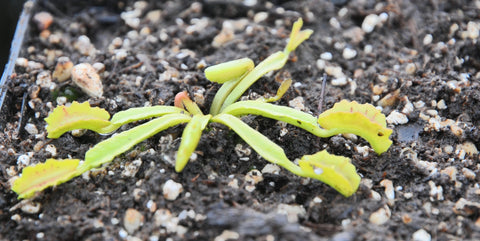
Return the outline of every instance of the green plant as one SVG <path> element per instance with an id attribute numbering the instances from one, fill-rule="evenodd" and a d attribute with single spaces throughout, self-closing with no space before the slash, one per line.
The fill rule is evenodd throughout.
<path id="1" fill-rule="evenodd" d="M 209 114 L 203 114 L 199 107 L 189 98 L 186 92 L 178 93 L 175 98 L 175 106 L 159 106 L 132 108 L 115 114 L 111 119 L 108 112 L 97 107 L 93 108 L 86 102 L 81 104 L 74 101 L 70 107 L 59 106 L 46 118 L 48 138 L 57 138 L 67 131 L 78 129 L 86 129 L 105 134 L 113 132 L 123 125 L 131 122 L 153 118 L 152 120 L 128 130 L 117 134 L 97 144 L 86 153 L 84 162 L 77 160 L 61 160 L 49 159 L 44 163 L 24 168 L 22 176 L 15 181 L 12 188 L 21 198 L 28 198 L 45 188 L 63 183 L 87 171 L 112 161 L 116 156 L 127 151 L 135 145 L 165 129 L 183 123 L 187 123 L 182 135 L 182 139 L 177 154 L 175 168 L 177 172 L 182 171 L 198 144 L 201 135 L 208 123 L 216 122 L 228 126 L 266 160 L 279 165 L 297 175 L 317 179 L 331 186 L 345 196 L 351 196 L 357 189 L 361 178 L 348 158 L 329 154 L 324 150 L 311 155 L 305 155 L 299 161 L 297 165 L 287 158 L 283 149 L 256 130 L 244 123 L 239 117 L 246 115 L 258 115 L 292 124 L 320 137 L 327 137 L 342 133 L 352 133 L 364 137 L 379 154 L 387 150 L 392 142 L 388 139 L 393 130 L 386 128 L 385 116 L 369 104 L 361 105 L 355 102 L 341 101 L 318 117 L 287 107 L 267 103 L 281 98 L 291 84 L 291 79 L 283 82 L 274 98 L 235 102 L 245 91 L 252 84 L 267 72 L 281 68 L 286 63 L 289 53 L 312 34 L 311 30 L 300 31 L 302 24 L 301 19 L 294 24 L 289 43 L 283 52 L 278 52 L 272 55 L 255 67 L 250 59 L 236 60 L 210 67 L 205 70 L 206 77 L 212 81 L 223 84 L 215 96 Z"/>

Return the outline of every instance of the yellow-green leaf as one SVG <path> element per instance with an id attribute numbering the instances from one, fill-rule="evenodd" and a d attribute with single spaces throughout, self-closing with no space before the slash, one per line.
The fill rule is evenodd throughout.
<path id="1" fill-rule="evenodd" d="M 68 159 L 64 160 L 48 159 L 45 163 L 41 163 L 34 166 L 28 166 L 23 169 L 21 177 L 15 180 L 12 189 L 14 191 L 18 194 L 19 199 L 32 197 L 36 192 L 41 191 L 49 187 L 57 185 L 68 181 L 74 177 L 82 174 L 76 171 L 79 163 L 79 159 Z"/>
<path id="2" fill-rule="evenodd" d="M 190 157 L 195 150 L 201 137 L 202 133 L 209 121 L 212 116 L 210 115 L 202 115 L 198 114 L 193 116 L 183 131 L 181 143 L 178 150 L 176 160 L 175 169 L 177 172 L 181 172 L 190 159 Z"/>
<path id="3" fill-rule="evenodd" d="M 254 64 L 252 60 L 248 58 L 241 58 L 243 59 L 238 59 L 219 64 L 206 68 L 204 72 L 206 78 L 212 82 L 220 83 L 221 84 L 231 80 L 239 78 L 254 68 Z"/>
<path id="4" fill-rule="evenodd" d="M 351 102 L 344 100 L 335 104 L 334 107 L 326 111 L 319 115 L 318 122 L 320 126 L 328 130 L 331 134 L 350 133 L 358 135 L 367 140 L 375 151 L 380 154 L 388 150 L 392 143 L 389 137 L 392 133 L 392 129 L 386 128 L 385 116 L 380 111 L 370 104 L 360 104 L 355 101 Z"/>
<path id="5" fill-rule="evenodd" d="M 58 138 L 65 132 L 77 129 L 87 129 L 99 132 L 104 128 L 110 125 L 109 119 L 110 117 L 109 113 L 103 109 L 96 107 L 92 108 L 88 102 L 80 103 L 74 101 L 69 107 L 62 105 L 55 108 L 54 110 L 45 120 L 48 124 L 46 129 L 48 133 L 48 138 Z"/>
<path id="6" fill-rule="evenodd" d="M 330 154 L 325 150 L 324 150 L 312 155 L 304 155 L 299 162 L 300 167 L 304 172 L 304 176 L 313 178 L 322 181 L 335 189 L 343 195 L 348 197 L 355 193 L 359 185 L 361 177 L 357 173 L 354 165 L 352 165 L 349 158 Z"/>
<path id="7" fill-rule="evenodd" d="M 103 164 L 112 161 L 117 156 L 127 151 L 137 144 L 161 131 L 173 126 L 190 121 L 191 117 L 189 115 L 177 113 L 171 113 L 157 118 L 128 130 L 115 135 L 99 143 L 85 153 L 85 162 L 79 167 L 79 171 L 83 173 L 88 170 L 95 168 Z"/>
<path id="8" fill-rule="evenodd" d="M 288 44 L 287 45 L 285 49 L 285 51 L 287 54 L 293 51 L 304 41 L 310 37 L 313 32 L 312 30 L 308 29 L 300 31 L 300 30 L 303 25 L 303 21 L 300 17 L 293 25 Z"/>
<path id="9" fill-rule="evenodd" d="M 300 175 L 300 168 L 290 161 L 285 154 L 283 149 L 265 136 L 260 133 L 246 124 L 240 119 L 232 115 L 228 114 L 220 114 L 212 118 L 212 121 L 223 124 L 231 128 L 235 132 L 247 143 L 261 156 L 268 161 L 281 166 L 287 169 L 295 174 Z"/>

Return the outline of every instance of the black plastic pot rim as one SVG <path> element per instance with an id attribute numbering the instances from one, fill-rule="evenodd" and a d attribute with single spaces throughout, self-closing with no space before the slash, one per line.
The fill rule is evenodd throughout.
<path id="1" fill-rule="evenodd" d="M 9 57 L 8 61 L 5 67 L 4 71 L 0 80 L 0 110 L 4 109 L 3 108 L 3 104 L 5 100 L 7 92 L 9 82 L 13 73 L 15 66 L 16 61 L 19 55 L 23 41 L 29 25 L 29 21 L 36 2 L 36 0 L 30 0 L 25 2 L 22 12 L 18 20 L 14 36 L 11 45 Z"/>

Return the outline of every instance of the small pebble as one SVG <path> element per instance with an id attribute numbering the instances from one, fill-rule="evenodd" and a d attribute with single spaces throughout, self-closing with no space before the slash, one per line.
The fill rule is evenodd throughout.
<path id="1" fill-rule="evenodd" d="M 287 215 L 287 220 L 291 223 L 297 223 L 299 219 L 305 217 L 307 213 L 304 207 L 300 205 L 298 205 L 292 204 L 294 205 L 284 204 L 282 203 L 278 205 L 277 209 L 277 213 Z"/>
<path id="2" fill-rule="evenodd" d="M 431 241 L 431 236 L 428 232 L 423 229 L 420 229 L 413 233 L 412 237 L 412 241 Z"/>
<path id="3" fill-rule="evenodd" d="M 17 66 L 25 68 L 28 67 L 28 59 L 20 57 L 16 59 L 15 64 Z"/>
<path id="4" fill-rule="evenodd" d="M 103 86 L 100 77 L 95 69 L 90 64 L 86 63 L 80 63 L 82 64 L 75 65 L 72 69 L 72 79 L 75 84 L 79 87 L 88 95 L 92 97 L 101 97 L 103 94 Z"/>
<path id="5" fill-rule="evenodd" d="M 31 123 L 27 123 L 24 128 L 25 128 L 25 129 L 29 134 L 34 135 L 38 134 L 38 130 L 35 125 Z"/>
<path id="6" fill-rule="evenodd" d="M 53 78 L 54 79 L 60 82 L 62 82 L 70 78 L 71 77 L 71 73 L 73 66 L 73 64 L 68 57 L 61 57 L 59 58 L 58 59 L 57 64 L 54 71 L 52 76 Z"/>
<path id="7" fill-rule="evenodd" d="M 52 144 L 49 144 L 45 146 L 45 151 L 49 153 L 51 153 L 49 154 L 53 157 L 57 156 L 57 151 L 56 147 Z"/>
<path id="8" fill-rule="evenodd" d="M 437 104 L 437 108 L 441 110 L 447 109 L 447 106 L 444 100 L 442 98 Z"/>
<path id="9" fill-rule="evenodd" d="M 105 71 L 105 65 L 103 63 L 97 62 L 92 65 L 92 67 L 98 72 L 96 73 L 101 73 Z"/>
<path id="10" fill-rule="evenodd" d="M 128 233 L 132 234 L 137 230 L 139 229 L 141 225 L 143 225 L 144 220 L 144 216 L 138 211 L 136 209 L 130 208 L 125 212 L 124 219 L 124 223 L 123 221 L 124 226 Z"/>
<path id="11" fill-rule="evenodd" d="M 433 37 L 431 34 L 426 34 L 423 40 L 423 45 L 428 45 L 432 43 Z"/>
<path id="12" fill-rule="evenodd" d="M 345 48 L 343 51 L 342 55 L 344 59 L 348 60 L 351 59 L 355 58 L 357 54 L 357 51 L 353 49 L 349 48 Z"/>
<path id="13" fill-rule="evenodd" d="M 393 186 L 393 182 L 392 181 L 388 179 L 385 179 L 381 181 L 380 184 L 382 186 L 385 188 L 385 195 L 389 201 L 393 201 L 395 198 L 395 191 Z"/>
<path id="14" fill-rule="evenodd" d="M 456 176 L 458 172 L 458 171 L 455 166 L 450 166 L 440 171 L 441 174 L 445 174 L 449 176 L 451 181 L 455 181 L 456 180 Z"/>
<path id="15" fill-rule="evenodd" d="M 478 39 L 480 31 L 480 29 L 477 23 L 472 21 L 469 21 L 467 25 L 467 35 L 470 39 L 474 40 Z"/>
<path id="16" fill-rule="evenodd" d="M 386 119 L 387 123 L 397 125 L 401 124 L 405 124 L 409 121 L 407 116 L 406 115 L 395 110 L 388 115 Z"/>
<path id="17" fill-rule="evenodd" d="M 475 172 L 467 168 L 463 168 L 462 171 L 462 173 L 467 179 L 474 180 L 476 179 L 476 176 Z"/>
<path id="18" fill-rule="evenodd" d="M 380 23 L 381 19 L 375 14 L 371 14 L 366 17 L 365 17 L 364 21 L 363 21 L 361 26 L 363 30 L 367 33 L 368 33 L 372 32 L 377 24 Z"/>
<path id="19" fill-rule="evenodd" d="M 49 71 L 42 71 L 37 75 L 36 84 L 41 86 L 43 88 L 51 88 L 52 84 L 52 79 L 51 75 Z"/>
<path id="20" fill-rule="evenodd" d="M 225 21 L 222 26 L 222 29 L 219 34 L 214 37 L 212 44 L 212 46 L 218 48 L 229 42 L 234 39 L 234 27 L 232 23 L 228 21 Z"/>
<path id="21" fill-rule="evenodd" d="M 253 19 L 255 23 L 259 23 L 265 21 L 268 17 L 268 13 L 266 12 L 259 12 L 255 14 Z"/>
<path id="22" fill-rule="evenodd" d="M 266 164 L 262 170 L 261 172 L 264 174 L 266 173 L 275 174 L 279 174 L 281 169 L 280 168 L 278 165 L 272 164 Z"/>
<path id="23" fill-rule="evenodd" d="M 50 13 L 42 11 L 43 12 L 39 12 L 34 15 L 33 20 L 36 23 L 39 30 L 46 30 L 53 22 L 53 17 Z"/>
<path id="24" fill-rule="evenodd" d="M 327 66 L 326 68 L 325 66 L 325 71 L 328 75 L 333 76 L 337 78 L 343 77 L 345 76 L 342 71 L 342 68 L 339 66 Z"/>
<path id="25" fill-rule="evenodd" d="M 85 56 L 90 56 L 94 55 L 96 50 L 94 46 L 90 41 L 90 40 L 87 36 L 83 35 L 82 35 L 78 37 L 77 41 L 73 45 L 75 49 Z"/>
<path id="26" fill-rule="evenodd" d="M 163 189 L 163 195 L 165 198 L 166 199 L 171 201 L 177 199 L 177 198 L 182 191 L 183 193 L 183 187 L 180 183 L 176 183 L 176 182 L 170 179 L 164 184 Z"/>
<path id="27" fill-rule="evenodd" d="M 344 86 L 348 84 L 347 76 L 346 78 L 345 76 L 343 77 L 335 78 L 331 80 L 331 84 L 334 86 Z"/>
<path id="28" fill-rule="evenodd" d="M 384 206 L 384 207 L 379 209 L 370 215 L 369 220 L 372 223 L 377 225 L 381 225 L 385 223 L 389 220 L 391 216 L 391 212 L 388 206 Z"/>
<path id="29" fill-rule="evenodd" d="M 30 163 L 30 157 L 28 155 L 22 154 L 24 155 L 20 155 L 17 159 L 17 165 L 22 166 L 28 166 Z"/>
<path id="30" fill-rule="evenodd" d="M 31 214 L 35 214 L 39 212 L 41 207 L 41 204 L 39 203 L 28 201 L 21 206 L 21 210 L 25 213 Z"/>
<path id="31" fill-rule="evenodd" d="M 232 231 L 228 230 L 224 230 L 220 235 L 214 238 L 214 241 L 221 241 L 234 240 L 238 240 L 240 237 L 239 233 Z"/>
<path id="32" fill-rule="evenodd" d="M 261 172 L 255 169 L 254 169 L 250 171 L 245 175 L 245 181 L 246 183 L 251 185 L 255 185 L 262 181 L 263 181 L 263 177 Z"/>
<path id="33" fill-rule="evenodd" d="M 155 24 L 159 24 L 161 19 L 162 13 L 162 11 L 160 10 L 154 10 L 147 13 L 145 19 L 151 23 Z"/>
<path id="34" fill-rule="evenodd" d="M 413 63 L 409 63 L 405 68 L 406 73 L 410 75 L 414 75 L 416 71 L 416 65 Z"/>
<path id="35" fill-rule="evenodd" d="M 289 101 L 289 106 L 301 111 L 305 110 L 304 101 L 303 97 L 299 96 L 301 97 L 297 97 Z"/>
<path id="36" fill-rule="evenodd" d="M 332 60 L 333 56 L 332 53 L 328 52 L 325 52 L 321 54 L 320 57 L 321 59 L 326 60 Z"/>

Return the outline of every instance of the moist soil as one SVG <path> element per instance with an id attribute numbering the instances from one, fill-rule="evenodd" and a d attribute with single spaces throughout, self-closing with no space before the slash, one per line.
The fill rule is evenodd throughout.
<path id="1" fill-rule="evenodd" d="M 9 84 L 8 99 L 2 109 L 0 144 L 1 175 L 0 180 L 0 239 L 9 240 L 480 240 L 480 220 L 479 157 L 476 146 L 480 145 L 479 116 L 480 41 L 480 2 L 459 0 L 403 1 L 352 0 L 348 1 L 224 1 L 220 0 L 148 2 L 101 1 L 38 1 L 33 13 L 44 11 L 53 15 L 53 24 L 44 32 L 32 21 L 18 62 Z M 393 129 L 393 144 L 386 153 L 377 156 L 363 139 L 350 136 L 319 138 L 301 129 L 261 117 L 249 116 L 242 120 L 281 146 L 291 160 L 323 150 L 350 158 L 362 177 L 361 185 L 354 195 L 347 198 L 321 182 L 298 177 L 282 168 L 278 173 L 263 169 L 268 163 L 224 125 L 211 124 L 202 136 L 194 157 L 181 173 L 175 173 L 173 162 L 184 125 L 170 128 L 141 143 L 102 168 L 40 193 L 24 203 L 10 189 L 12 181 L 25 166 L 43 162 L 49 158 L 83 158 L 89 148 L 107 137 L 88 131 L 80 136 L 67 133 L 57 139 L 47 139 L 44 118 L 58 105 L 75 100 L 104 108 L 111 114 L 133 107 L 152 105 L 172 105 L 176 93 L 187 90 L 206 114 L 219 85 L 208 81 L 203 74 L 203 67 L 248 56 L 257 64 L 271 54 L 284 48 L 293 22 L 303 17 L 305 27 L 314 30 L 314 34 L 297 49 L 283 69 L 263 77 L 248 90 L 243 99 L 274 95 L 284 76 L 290 76 L 294 83 L 277 104 L 296 107 L 318 115 L 323 73 L 328 74 L 323 110 L 344 99 L 377 105 L 387 117 L 388 127 Z M 88 97 L 69 80 L 61 83 L 48 77 L 54 70 L 57 59 L 65 55 L 74 63 L 102 63 L 105 67 L 100 72 L 104 90 L 103 97 Z M 181 184 L 183 190 L 175 200 L 166 200 L 162 187 L 169 179 Z M 264 178 L 252 188 L 246 177 L 254 169 Z M 83 34 L 92 43 L 84 51 L 75 44 Z M 234 32 L 222 40 L 215 37 L 229 30 Z M 39 78 L 46 71 L 47 80 Z"/>

